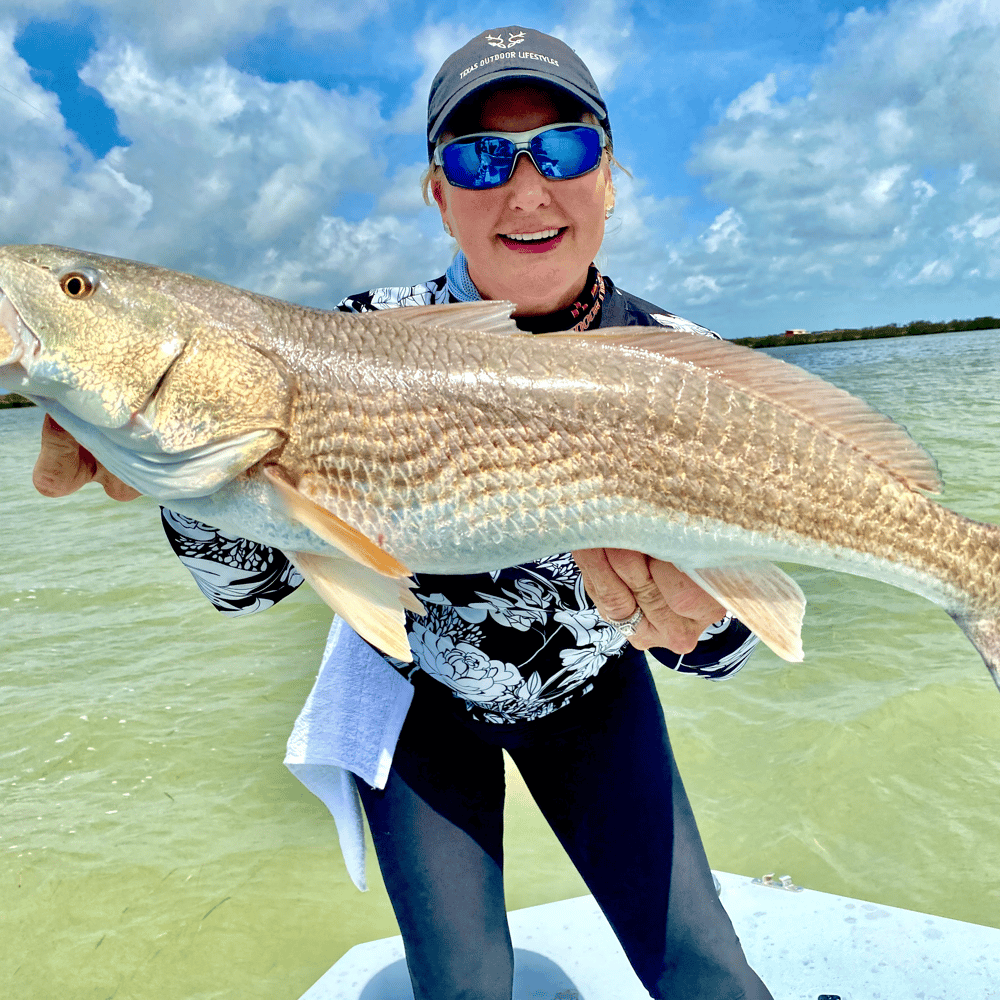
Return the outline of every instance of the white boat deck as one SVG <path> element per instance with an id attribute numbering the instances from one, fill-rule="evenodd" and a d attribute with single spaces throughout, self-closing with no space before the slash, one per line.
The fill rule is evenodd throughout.
<path id="1" fill-rule="evenodd" d="M 823 996 L 845 1000 L 1000 1000 L 1000 930 L 806 889 L 795 891 L 761 885 L 747 877 L 719 872 L 723 901 L 751 963 L 777 1000 L 815 1000 Z M 515 1000 L 648 1000 L 648 994 L 634 975 L 612 931 L 591 896 L 585 896 L 510 912 L 509 919 L 515 951 Z M 355 945 L 304 995 L 300 1000 L 413 1000 L 399 936 Z"/>

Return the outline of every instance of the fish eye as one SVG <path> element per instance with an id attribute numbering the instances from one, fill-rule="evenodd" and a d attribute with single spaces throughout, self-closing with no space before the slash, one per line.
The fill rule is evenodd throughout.
<path id="1" fill-rule="evenodd" d="M 84 299 L 90 297 L 97 288 L 99 281 L 97 273 L 88 269 L 76 269 L 67 272 L 60 277 L 60 286 L 66 295 L 74 299 Z"/>

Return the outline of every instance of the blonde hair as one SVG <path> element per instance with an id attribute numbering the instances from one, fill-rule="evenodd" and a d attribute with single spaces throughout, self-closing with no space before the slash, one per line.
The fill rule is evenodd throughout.
<path id="1" fill-rule="evenodd" d="M 433 204 L 430 194 L 430 188 L 433 181 L 445 179 L 442 168 L 432 162 L 421 177 L 421 188 L 423 199 L 428 206 Z M 629 170 L 622 165 L 615 157 L 613 153 L 613 141 L 610 133 L 607 133 L 607 145 L 605 149 L 609 164 L 621 170 L 630 177 L 632 176 Z M 592 111 L 586 111 L 581 114 L 580 121 L 584 123 L 600 126 L 600 121 Z M 441 133 L 436 145 L 440 146 L 456 137 L 453 133 L 445 131 Z M 612 180 L 612 193 L 614 193 L 614 186 Z"/>

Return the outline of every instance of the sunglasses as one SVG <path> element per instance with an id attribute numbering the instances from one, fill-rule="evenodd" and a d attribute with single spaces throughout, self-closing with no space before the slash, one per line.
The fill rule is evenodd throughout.
<path id="1" fill-rule="evenodd" d="M 475 190 L 485 190 L 503 185 L 511 178 L 519 154 L 527 154 L 542 177 L 555 180 L 575 178 L 592 171 L 599 165 L 608 136 L 600 126 L 581 123 L 561 123 L 523 132 L 483 132 L 460 137 L 435 147 L 433 162 L 442 168 L 449 183 L 457 187 Z"/>

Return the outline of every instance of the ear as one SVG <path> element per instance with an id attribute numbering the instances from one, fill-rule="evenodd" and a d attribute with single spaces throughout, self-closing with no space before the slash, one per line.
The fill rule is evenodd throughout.
<path id="1" fill-rule="evenodd" d="M 447 221 L 446 215 L 447 211 L 447 200 L 443 188 L 443 184 L 439 177 L 435 177 L 430 182 L 430 189 L 434 200 L 438 207 L 442 217 L 442 221 L 446 223 Z"/>
<path id="2" fill-rule="evenodd" d="M 606 162 L 602 167 L 605 172 L 605 196 L 604 200 L 605 216 L 608 218 L 613 211 L 615 206 L 616 196 L 614 185 L 610 169 L 610 164 Z"/>

